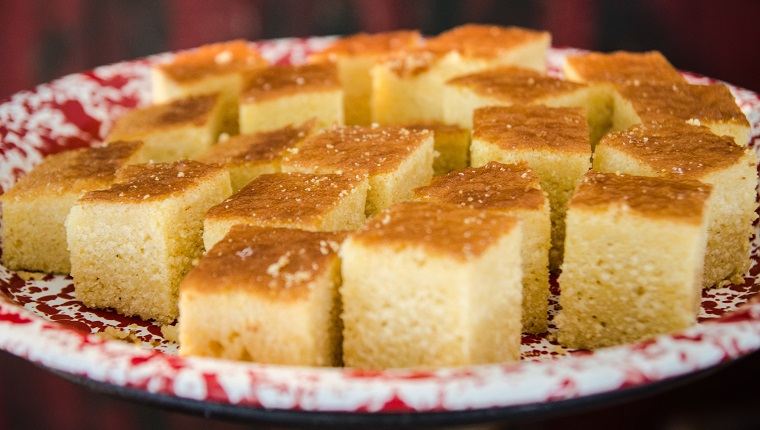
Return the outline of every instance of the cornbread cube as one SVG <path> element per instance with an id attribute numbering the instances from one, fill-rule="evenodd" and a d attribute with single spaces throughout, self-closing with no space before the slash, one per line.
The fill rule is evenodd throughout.
<path id="1" fill-rule="evenodd" d="M 518 104 L 540 104 L 552 107 L 580 107 L 585 109 L 590 131 L 590 139 L 593 145 L 609 128 L 610 105 L 606 100 L 608 94 L 603 88 L 564 80 L 544 75 L 534 70 L 510 66 L 505 66 L 456 77 L 446 82 L 444 89 L 444 119 L 446 123 L 455 124 L 468 129 L 472 129 L 472 119 L 474 110 L 480 107 L 493 106 L 508 106 Z"/>
<path id="2" fill-rule="evenodd" d="M 449 172 L 466 168 L 469 164 L 469 154 L 471 135 L 470 130 L 461 128 L 457 126 L 440 123 L 429 123 L 425 124 L 416 124 L 406 125 L 405 128 L 413 130 L 431 130 L 434 135 L 434 157 L 433 164 L 434 176 L 441 175 Z"/>
<path id="3" fill-rule="evenodd" d="M 357 175 L 286 173 L 262 174 L 237 193 L 209 210 L 205 216 L 203 237 L 205 249 L 208 250 L 224 236 L 235 224 L 246 224 L 267 227 L 295 228 L 313 231 L 331 231 L 356 229 L 362 226 L 366 220 L 364 212 L 369 182 L 365 176 Z"/>
<path id="4" fill-rule="evenodd" d="M 324 131 L 307 139 L 293 152 L 288 152 L 282 162 L 282 170 L 309 173 L 344 173 L 369 177 L 369 189 L 364 213 L 371 216 L 394 203 L 411 198 L 414 188 L 428 183 L 433 175 L 434 142 L 433 133 L 428 130 L 410 130 L 398 127 L 382 126 L 363 127 L 359 126 L 347 126 Z"/>
<path id="5" fill-rule="evenodd" d="M 608 133 L 598 144 L 593 163 L 595 171 L 618 172 L 644 176 L 682 177 L 712 184 L 715 204 L 709 220 L 709 233 L 703 278 L 705 287 L 724 284 L 729 281 L 739 283 L 743 282 L 742 276 L 748 270 L 750 262 L 751 237 L 754 231 L 753 225 L 756 215 L 757 157 L 753 151 L 734 143 L 731 137 L 714 135 L 705 127 L 690 125 L 676 119 L 664 119 L 659 122 L 636 125 L 625 131 Z"/>
<path id="6" fill-rule="evenodd" d="M 117 183 L 106 189 L 87 192 L 73 207 L 66 222 L 68 244 L 71 255 L 71 274 L 74 280 L 75 296 L 87 306 L 95 308 L 112 308 L 122 315 L 138 316 L 146 320 L 153 319 L 164 324 L 173 322 L 178 316 L 178 285 L 203 250 L 202 237 L 203 216 L 209 208 L 225 199 L 231 192 L 228 172 L 220 167 L 206 165 L 192 160 L 182 160 L 174 163 L 138 164 L 125 167 L 118 174 Z"/>
<path id="7" fill-rule="evenodd" d="M 482 166 L 491 161 L 506 163 L 524 162 L 538 173 L 542 190 L 547 192 L 551 208 L 552 230 L 552 248 L 550 254 L 550 267 L 552 271 L 558 269 L 562 259 L 566 205 L 575 188 L 591 165 L 591 149 L 587 123 L 583 110 L 579 108 L 553 108 L 540 105 L 516 105 L 507 107 L 487 107 L 476 109 L 474 114 L 473 137 L 471 147 L 471 165 L 475 167 Z"/>
<path id="8" fill-rule="evenodd" d="M 64 222 L 75 202 L 86 192 L 107 187 L 115 180 L 116 171 L 127 164 L 142 161 L 141 142 L 114 142 L 107 146 L 77 149 L 48 156 L 0 197 L 2 208 L 2 259 L 5 266 L 12 270 L 24 270 L 68 274 L 71 268 Z"/>
<path id="9" fill-rule="evenodd" d="M 674 116 L 689 123 L 708 127 L 714 134 L 731 136 L 738 145 L 747 146 L 750 133 L 750 123 L 737 104 L 735 99 L 729 88 L 723 84 L 709 85 L 699 85 L 672 83 L 667 84 L 655 83 L 628 84 L 615 84 L 614 99 L 614 112 L 611 125 L 613 130 L 624 130 L 633 125 L 645 122 L 657 121 L 664 116 Z"/>
<path id="10" fill-rule="evenodd" d="M 281 160 L 286 151 L 292 150 L 313 131 L 314 119 L 297 127 L 293 126 L 287 126 L 277 130 L 232 136 L 212 146 L 198 157 L 199 161 L 211 164 L 218 164 L 229 168 L 233 193 L 237 192 L 255 178 L 262 174 L 279 172 Z"/>
<path id="11" fill-rule="evenodd" d="M 340 289 L 343 306 L 343 360 L 347 367 L 374 368 L 390 368 L 420 366 L 447 366 L 514 361 L 520 358 L 522 299 L 520 243 L 522 239 L 520 221 L 515 218 L 487 211 L 434 203 L 401 202 L 380 213 L 355 234 L 351 234 L 341 249 L 343 284 Z"/>
<path id="12" fill-rule="evenodd" d="M 143 151 L 147 159 L 157 162 L 170 162 L 185 158 L 193 158 L 201 154 L 216 142 L 223 126 L 223 103 L 220 94 L 194 96 L 161 104 L 157 104 L 129 111 L 117 119 L 112 129 L 105 138 L 107 142 L 122 140 L 140 140 L 144 142 Z"/>
<path id="13" fill-rule="evenodd" d="M 224 131 L 234 134 L 238 133 L 238 96 L 242 88 L 243 76 L 253 70 L 268 66 L 268 62 L 259 54 L 258 50 L 245 40 L 233 40 L 220 43 L 209 44 L 179 53 L 170 59 L 151 67 L 152 98 L 155 105 L 196 95 L 220 93 L 223 101 Z"/>
<path id="14" fill-rule="evenodd" d="M 332 63 L 324 63 L 289 66 L 273 66 L 255 71 L 247 75 L 240 97 L 240 132 L 244 134 L 279 129 L 289 125 L 299 125 L 315 117 L 317 130 L 344 124 L 343 101 L 343 93 L 336 66 Z"/>
<path id="15" fill-rule="evenodd" d="M 711 206 L 711 186 L 692 180 L 635 176 L 591 171 L 583 180 L 569 204 L 567 219 L 565 258 L 559 278 L 561 309 L 556 318 L 559 342 L 566 347 L 591 349 L 633 342 L 652 336 L 684 329 L 695 323 L 701 299 L 701 279 L 707 236 L 707 225 Z"/>
<path id="16" fill-rule="evenodd" d="M 453 77 L 502 65 L 513 65 L 537 70 L 541 72 L 545 71 L 545 54 L 551 42 L 551 34 L 515 27 L 469 24 L 454 28 L 428 40 L 423 48 L 410 49 L 391 54 L 381 60 L 373 67 L 372 114 L 373 122 L 384 124 L 405 124 L 421 122 L 443 122 L 443 97 L 444 83 Z"/>
<path id="17" fill-rule="evenodd" d="M 197 355 L 275 364 L 310 366 L 339 366 L 341 362 L 341 332 L 339 287 L 340 283 L 340 263 L 337 252 L 344 237 L 344 233 L 311 232 L 292 229 L 264 228 L 240 225 L 234 227 L 225 238 L 204 255 L 181 283 L 179 300 L 182 317 L 179 326 L 180 356 Z"/>
<path id="18" fill-rule="evenodd" d="M 522 237 L 521 252 L 523 279 L 523 331 L 531 333 L 540 333 L 547 330 L 549 287 L 549 249 L 551 245 L 551 230 L 550 207 L 546 193 L 541 189 L 539 178 L 536 172 L 524 164 L 503 164 L 495 162 L 490 162 L 482 167 L 469 168 L 434 178 L 431 184 L 416 189 L 414 200 L 421 201 L 455 204 L 459 206 L 490 210 L 514 216 L 522 221 Z"/>
<path id="19" fill-rule="evenodd" d="M 371 125 L 371 112 L 372 80 L 370 72 L 375 63 L 383 56 L 404 49 L 419 46 L 423 41 L 419 31 L 408 31 L 404 30 L 370 34 L 360 33 L 338 39 L 330 46 L 324 50 L 310 56 L 310 61 L 314 62 L 329 61 L 336 63 L 340 80 L 343 85 L 344 95 L 344 116 L 346 125 Z"/>
<path id="20" fill-rule="evenodd" d="M 686 83 L 685 79 L 677 69 L 658 51 L 637 52 L 621 51 L 609 52 L 611 53 L 591 52 L 567 56 L 562 66 L 565 77 L 570 81 L 587 83 L 594 82 L 607 82 L 623 84 L 650 83 Z"/>

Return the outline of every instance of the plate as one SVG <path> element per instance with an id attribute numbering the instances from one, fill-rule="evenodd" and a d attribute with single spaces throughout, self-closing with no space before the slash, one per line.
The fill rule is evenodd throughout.
<path id="1" fill-rule="evenodd" d="M 522 359 L 517 363 L 450 368 L 371 371 L 266 365 L 205 358 L 179 358 L 176 345 L 164 338 L 160 326 L 134 318 L 126 318 L 109 311 L 88 309 L 74 298 L 71 277 L 14 272 L 0 266 L 0 348 L 94 389 L 166 406 L 217 415 L 274 422 L 295 423 L 328 421 L 350 423 L 373 419 L 373 423 L 472 422 L 524 414 L 539 413 L 633 395 L 709 373 L 725 363 L 760 349 L 760 245 L 753 237 L 752 266 L 743 284 L 704 291 L 698 323 L 683 331 L 632 344 L 589 352 L 563 349 L 551 341 L 554 325 L 548 335 L 523 335 Z M 150 103 L 150 66 L 175 54 L 170 53 L 105 66 L 63 78 L 17 94 L 0 103 L 0 186 L 4 191 L 48 154 L 98 143 L 121 112 Z M 302 63 L 309 53 L 324 47 L 333 39 L 323 38 L 269 40 L 256 43 L 264 56 L 275 64 Z M 760 98 L 752 91 L 729 85 L 752 126 L 751 147 L 756 151 L 760 136 Z M 548 73 L 560 76 L 559 66 L 566 55 L 580 51 L 569 48 L 551 48 L 548 54 Z M 133 343 L 96 335 L 111 326 L 132 333 Z M 718 82 L 707 77 L 685 72 L 688 81 L 705 84 Z M 555 312 L 557 295 L 555 287 L 550 308 Z"/>

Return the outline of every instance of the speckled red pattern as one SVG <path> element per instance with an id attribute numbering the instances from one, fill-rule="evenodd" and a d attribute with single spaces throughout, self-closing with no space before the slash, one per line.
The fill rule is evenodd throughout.
<path id="1" fill-rule="evenodd" d="M 549 335 L 523 335 L 522 360 L 513 364 L 430 370 L 372 371 L 274 366 L 209 359 L 177 357 L 175 344 L 164 339 L 159 326 L 134 318 L 127 318 L 108 311 L 88 309 L 74 299 L 71 278 L 54 275 L 27 281 L 0 265 L 0 348 L 51 368 L 116 385 L 191 399 L 238 405 L 292 410 L 369 412 L 428 411 L 453 411 L 477 408 L 504 407 L 561 400 L 614 391 L 704 369 L 760 348 L 760 285 L 757 278 L 760 273 L 760 246 L 753 240 L 753 265 L 744 284 L 704 291 L 699 324 L 679 333 L 625 346 L 591 352 L 566 350 L 550 340 L 555 329 L 551 321 Z M 0 105 L 0 188 L 5 189 L 49 153 L 98 143 L 117 116 L 129 108 L 150 103 L 149 65 L 171 54 L 97 68 L 90 72 L 68 76 L 28 92 L 19 93 Z M 307 54 L 329 42 L 324 37 L 305 40 L 277 40 L 258 43 L 265 57 L 276 63 L 301 63 Z M 757 94 L 737 87 L 731 87 L 753 128 L 750 146 L 756 149 L 760 135 L 760 100 Z M 142 342 L 142 347 L 93 335 L 109 326 L 128 330 Z M 549 54 L 549 73 L 561 77 L 559 66 L 563 57 L 574 50 L 553 48 Z M 557 304 L 557 287 L 555 281 L 549 310 L 553 318 Z M 688 80 L 699 83 L 714 82 L 708 78 L 687 73 Z"/>

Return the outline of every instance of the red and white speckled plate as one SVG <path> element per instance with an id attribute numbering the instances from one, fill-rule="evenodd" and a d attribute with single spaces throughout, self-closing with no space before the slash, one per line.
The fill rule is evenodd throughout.
<path id="1" fill-rule="evenodd" d="M 112 312 L 88 309 L 74 299 L 71 278 L 58 276 L 29 280 L 0 266 L 0 348 L 59 373 L 139 395 L 171 405 L 184 402 L 194 408 L 215 407 L 227 411 L 254 411 L 280 418 L 288 411 L 314 416 L 353 417 L 377 412 L 400 417 L 445 415 L 470 411 L 508 411 L 521 408 L 544 408 L 570 401 L 617 393 L 696 373 L 760 349 L 759 246 L 753 243 L 753 266 L 744 284 L 704 292 L 699 323 L 682 332 L 634 344 L 591 352 L 565 350 L 550 341 L 550 336 L 524 336 L 520 363 L 431 370 L 371 371 L 276 366 L 198 358 L 179 358 L 174 344 L 164 339 L 158 326 L 133 318 L 124 318 Z M 149 66 L 171 54 L 101 67 L 85 73 L 71 75 L 14 96 L 0 104 L 0 186 L 4 191 L 48 154 L 99 142 L 114 118 L 127 109 L 150 103 Z M 258 43 L 265 57 L 276 63 L 302 62 L 306 54 L 329 43 L 328 37 L 303 40 L 277 40 Z M 734 86 L 730 87 L 753 126 L 751 147 L 756 148 L 760 137 L 760 100 L 757 94 Z M 141 346 L 93 335 L 109 326 L 130 330 L 143 342 Z M 559 75 L 559 64 L 570 49 L 552 49 L 548 55 L 550 73 Z M 701 83 L 713 82 L 708 78 L 687 74 L 690 80 Z"/>

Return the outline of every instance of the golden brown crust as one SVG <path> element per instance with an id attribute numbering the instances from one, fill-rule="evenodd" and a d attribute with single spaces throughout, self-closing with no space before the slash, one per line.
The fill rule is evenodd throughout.
<path id="1" fill-rule="evenodd" d="M 448 53 L 455 52 L 459 55 L 466 58 L 474 58 L 491 59 L 506 55 L 511 51 L 526 44 L 551 39 L 548 32 L 535 31 L 517 27 L 504 27 L 492 25 L 466 24 L 449 30 L 429 39 L 424 46 L 400 51 L 389 55 L 384 60 L 384 64 L 397 75 L 402 78 L 412 77 L 425 72 Z"/>
<path id="2" fill-rule="evenodd" d="M 465 57 L 473 57 L 494 58 L 525 44 L 539 41 L 550 37 L 548 32 L 537 31 L 516 27 L 504 27 L 492 25 L 467 24 L 456 27 L 428 40 L 427 48 L 431 50 L 444 52 L 455 51 Z"/>
<path id="3" fill-rule="evenodd" d="M 195 49 L 177 54 L 171 61 L 155 66 L 175 81 L 186 83 L 202 79 L 209 76 L 231 73 L 235 73 L 267 66 L 268 62 L 261 56 L 257 50 L 244 40 L 233 40 L 227 42 L 205 45 Z"/>
<path id="4" fill-rule="evenodd" d="M 466 261 L 481 255 L 505 235 L 518 226 L 518 219 L 490 211 L 467 208 L 448 204 L 421 202 L 403 202 L 392 206 L 378 214 L 352 236 L 355 241 L 370 247 L 383 246 L 399 249 L 411 247 L 423 248 L 429 251 Z"/>
<path id="5" fill-rule="evenodd" d="M 338 258 L 337 253 L 345 237 L 345 233 L 337 232 L 312 232 L 294 229 L 265 228 L 243 225 L 237 225 L 232 228 L 229 233 L 201 258 L 200 262 L 186 277 L 180 287 L 181 291 L 195 291 L 200 293 L 215 294 L 236 290 L 240 290 L 276 300 L 299 300 L 307 297 L 310 291 L 309 284 L 322 276 Z"/>
<path id="6" fill-rule="evenodd" d="M 745 155 L 745 148 L 736 144 L 732 137 L 715 135 L 707 127 L 691 125 L 676 119 L 663 118 L 659 121 L 635 125 L 625 131 L 611 132 L 602 138 L 597 146 L 605 146 L 626 153 L 648 166 L 660 175 L 680 176 L 685 178 L 698 179 L 711 172 L 734 165 Z"/>
<path id="7" fill-rule="evenodd" d="M 54 194 L 58 195 L 69 192 L 82 192 L 110 185 L 116 179 L 116 172 L 137 155 L 143 144 L 138 141 L 117 141 L 103 147 L 83 148 L 71 150 L 48 156 L 28 174 L 19 179 L 13 187 L 5 193 L 5 198 L 19 198 L 23 196 L 30 196 Z"/>
<path id="8" fill-rule="evenodd" d="M 289 66 L 273 66 L 256 70 L 246 75 L 240 99 L 240 103 L 254 103 L 285 96 L 306 92 L 318 92 L 338 90 L 342 88 L 335 64 L 330 62 L 321 62 L 312 64 Z"/>
<path id="9" fill-rule="evenodd" d="M 400 78 L 404 79 L 414 77 L 429 70 L 429 69 L 448 53 L 445 51 L 434 51 L 429 49 L 425 46 L 400 51 L 386 55 L 381 61 L 386 67 Z"/>
<path id="10" fill-rule="evenodd" d="M 340 199 L 350 194 L 365 178 L 355 175 L 287 173 L 263 174 L 228 199 L 210 209 L 206 214 L 206 219 L 234 219 L 270 221 L 280 221 L 286 223 L 317 224 L 322 217 L 339 203 Z"/>
<path id="11" fill-rule="evenodd" d="M 361 174 L 375 175 L 393 171 L 433 133 L 428 130 L 409 130 L 405 128 L 388 126 L 346 126 L 323 131 L 306 139 L 298 148 L 298 152 L 286 154 L 283 160 L 283 166 L 291 166 L 296 170 L 329 173 L 349 172 Z"/>
<path id="12" fill-rule="evenodd" d="M 734 97 L 728 88 L 723 84 L 714 85 L 670 84 L 653 84 L 641 83 L 637 85 L 616 85 L 617 90 L 623 98 L 631 102 L 635 111 L 643 122 L 656 120 L 665 115 L 674 116 L 683 120 L 696 119 L 706 123 L 715 122 L 726 122 L 739 124 L 749 127 L 749 122 L 737 104 Z"/>
<path id="13" fill-rule="evenodd" d="M 546 201 L 546 197 L 540 186 L 539 178 L 536 172 L 525 164 L 504 164 L 496 162 L 490 162 L 483 166 L 456 171 L 437 177 L 428 185 L 415 189 L 415 200 L 453 204 L 464 207 L 508 211 L 514 209 L 537 209 L 543 207 Z"/>
<path id="14" fill-rule="evenodd" d="M 533 70 L 516 67 L 505 66 L 457 77 L 448 81 L 447 85 L 455 87 L 466 88 L 482 96 L 515 103 L 528 103 L 548 97 L 570 93 L 587 87 L 586 85 L 568 81 L 545 75 Z"/>
<path id="15" fill-rule="evenodd" d="M 479 139 L 508 150 L 540 150 L 563 153 L 591 153 L 588 126 L 583 108 L 552 108 L 541 105 L 515 105 L 506 107 L 488 107 L 476 109 L 473 118 L 473 139 Z"/>
<path id="16" fill-rule="evenodd" d="M 208 121 L 218 101 L 219 95 L 213 95 L 206 95 L 192 96 L 172 101 L 168 103 L 151 105 L 143 108 L 138 108 L 127 112 L 117 120 L 108 136 L 107 140 L 124 140 L 134 138 L 153 131 L 191 125 L 200 127 Z"/>
<path id="17" fill-rule="evenodd" d="M 569 56 L 566 60 L 569 66 L 574 69 L 581 79 L 586 82 L 613 82 L 625 84 L 631 84 L 635 82 L 652 83 L 658 82 L 663 83 L 686 83 L 685 79 L 671 63 L 658 51 L 638 52 L 616 51 L 609 53 L 592 52 L 574 56 Z"/>
<path id="18" fill-rule="evenodd" d="M 137 202 L 162 200 L 182 192 L 195 186 L 205 180 L 221 173 L 223 168 L 191 160 L 181 160 L 171 163 L 141 164 L 128 165 L 117 172 L 117 182 L 107 189 L 89 192 L 82 197 L 80 201 L 105 201 L 138 203 Z"/>
<path id="19" fill-rule="evenodd" d="M 365 33 L 359 33 L 339 38 L 331 45 L 324 50 L 314 54 L 309 58 L 316 61 L 328 60 L 332 61 L 341 56 L 372 56 L 385 54 L 412 47 L 419 46 L 423 41 L 422 37 L 419 31 L 415 30 L 398 30 L 371 34 Z"/>
<path id="20" fill-rule="evenodd" d="M 312 120 L 305 123 L 299 127 L 287 126 L 278 130 L 233 136 L 213 146 L 197 160 L 207 163 L 214 163 L 222 165 L 242 165 L 262 163 L 267 163 L 282 158 L 286 150 L 294 147 L 309 135 L 316 121 Z"/>
<path id="21" fill-rule="evenodd" d="M 646 217 L 658 219 L 664 218 L 697 225 L 702 223 L 706 204 L 713 186 L 693 180 L 671 178 L 647 177 L 591 171 L 584 176 L 569 204 L 569 209 L 605 209 L 615 205 L 623 210 L 630 210 Z"/>

